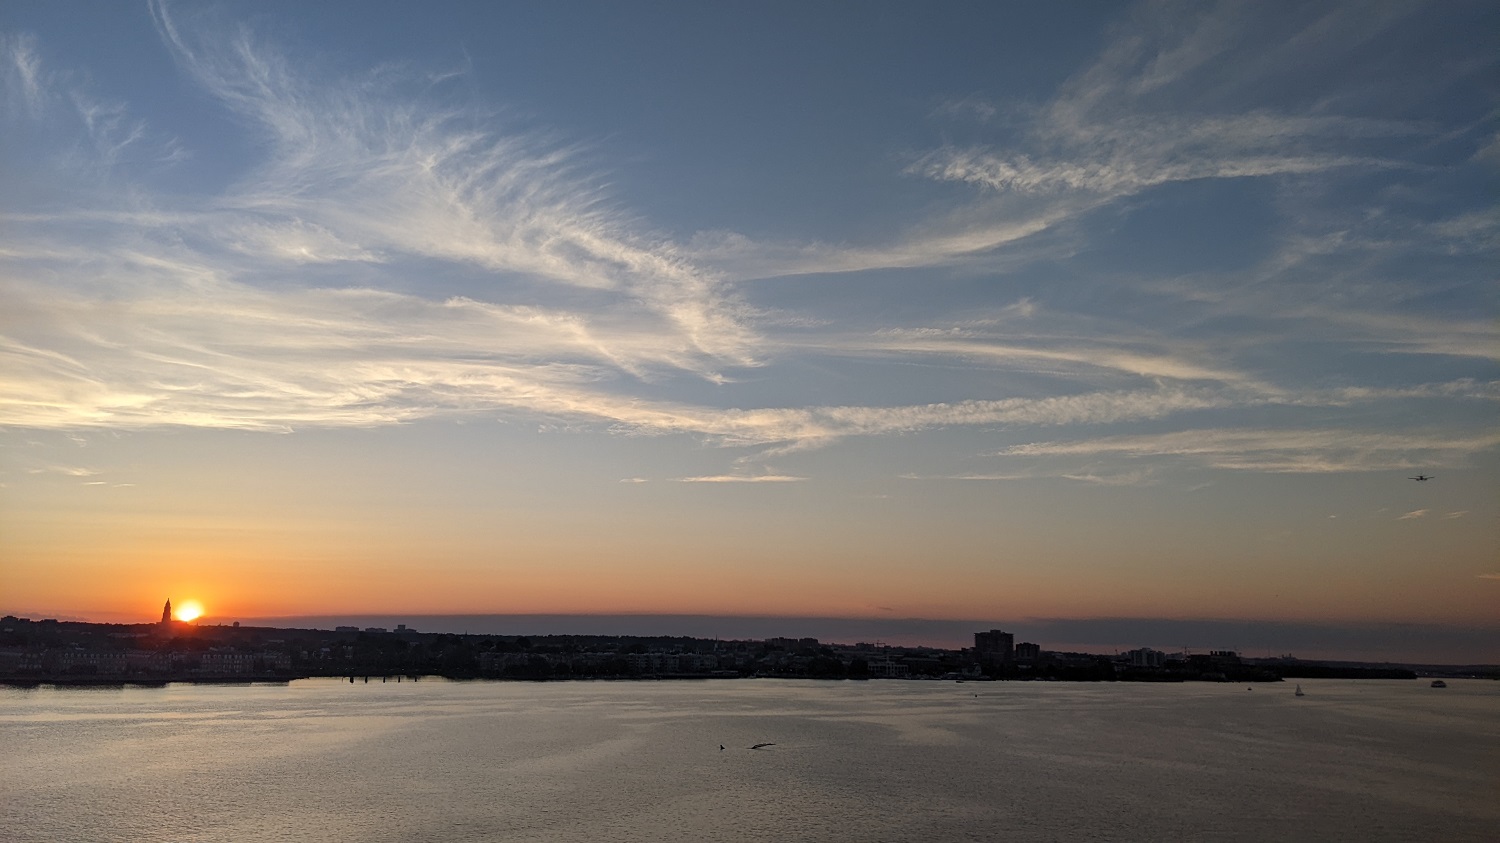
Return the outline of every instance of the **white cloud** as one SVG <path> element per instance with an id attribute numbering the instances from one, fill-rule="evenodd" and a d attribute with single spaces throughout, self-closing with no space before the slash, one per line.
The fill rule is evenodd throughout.
<path id="1" fill-rule="evenodd" d="M 1026 480 L 1035 479 L 1037 475 L 1024 473 L 966 473 L 951 475 L 931 475 L 905 474 L 899 475 L 900 479 L 929 481 L 936 480 L 945 481 L 949 480 L 960 481 L 989 482 Z"/>
<path id="2" fill-rule="evenodd" d="M 9 101 L 28 111 L 35 111 L 41 107 L 43 97 L 41 64 L 34 37 L 0 34 L 0 62 L 4 63 L 0 75 L 8 89 Z"/>
<path id="3" fill-rule="evenodd" d="M 533 135 L 505 134 L 402 87 L 394 72 L 315 85 L 244 29 L 227 39 L 195 22 L 184 26 L 161 4 L 152 7 L 165 39 L 190 78 L 261 129 L 265 158 L 221 195 L 189 201 L 116 190 L 86 197 L 77 210 L 7 214 L 0 254 L 6 310 L 0 314 L 0 351 L 12 376 L 0 388 L 0 421 L 34 427 L 185 425 L 261 429 L 316 425 L 387 424 L 442 413 L 516 409 L 646 427 L 676 411 L 638 410 L 609 390 L 625 383 L 684 374 L 721 383 L 723 368 L 755 366 L 761 340 L 745 319 L 746 311 L 719 279 L 682 259 L 672 244 L 636 231 L 585 178 L 577 151 Z M 77 100 L 101 163 L 141 135 L 125 108 Z M 477 292 L 453 295 L 421 277 L 432 268 L 486 279 Z M 34 82 L 35 52 L 29 41 L 6 41 L 12 63 Z M 317 274 L 342 264 L 360 264 L 357 276 Z"/>
<path id="4" fill-rule="evenodd" d="M 788 243 L 756 241 L 735 232 L 716 231 L 700 232 L 688 241 L 683 253 L 738 280 L 953 265 L 982 258 L 985 269 L 995 271 L 1022 267 L 1072 250 L 1072 244 L 1061 245 L 1037 238 L 1056 226 L 1100 204 L 1097 200 L 1060 196 L 1043 202 L 1030 201 L 1005 203 L 1004 207 L 981 206 L 965 207 L 895 235 L 882 242 L 870 244 L 830 243 L 826 242 Z"/>
<path id="5" fill-rule="evenodd" d="M 95 476 L 102 473 L 94 469 L 76 466 L 50 465 L 28 469 L 29 474 L 41 474 L 52 473 L 75 477 L 86 477 Z"/>
<path id="6" fill-rule="evenodd" d="M 1059 475 L 1065 479 L 1074 480 L 1102 486 L 1134 486 L 1147 485 L 1153 482 L 1151 473 L 1147 471 L 1138 471 L 1114 474 L 1097 474 L 1093 473 L 1075 474 L 1064 473 Z"/>
<path id="7" fill-rule="evenodd" d="M 256 122 L 266 136 L 270 157 L 217 202 L 242 251 L 267 245 L 278 259 L 367 260 L 393 253 L 425 257 L 597 291 L 620 306 L 635 307 L 663 322 L 706 361 L 752 365 L 755 334 L 740 320 L 738 304 L 719 279 L 684 260 L 672 245 L 634 231 L 590 182 L 577 149 L 535 135 L 492 131 L 436 100 L 425 78 L 420 91 L 406 90 L 389 73 L 314 85 L 300 77 L 292 66 L 244 30 L 228 46 L 195 29 L 181 27 L 163 5 L 154 7 L 160 28 L 182 67 L 220 102 Z"/>
<path id="8" fill-rule="evenodd" d="M 4 88 L 3 114 L 16 149 L 23 149 L 28 140 L 35 141 L 31 133 L 41 130 L 49 139 L 36 148 L 29 165 L 33 168 L 49 161 L 63 168 L 70 177 L 107 177 L 128 151 L 137 164 L 152 166 L 168 163 L 181 157 L 183 153 L 176 140 L 151 131 L 144 121 L 132 115 L 126 103 L 99 98 L 88 78 L 46 68 L 35 36 L 0 33 L 0 82 Z M 85 140 L 84 149 L 76 148 L 80 139 Z"/>
<path id="9" fill-rule="evenodd" d="M 785 475 L 709 475 L 672 478 L 673 482 L 702 483 L 776 483 L 799 482 L 808 479 L 804 477 Z"/>
<path id="10" fill-rule="evenodd" d="M 430 76 L 391 69 L 323 81 L 265 45 L 250 31 L 210 27 L 206 9 L 152 6 L 165 42 L 185 73 L 250 128 L 255 158 L 221 193 L 187 200 L 132 184 L 90 193 L 80 179 L 75 207 L 9 212 L 1 221 L 0 424 L 69 430 L 177 425 L 264 430 L 392 424 L 439 415 L 485 414 L 635 435 L 687 434 L 714 445 L 797 451 L 856 436 L 889 436 L 947 427 L 1105 425 L 1244 407 L 1316 408 L 1389 400 L 1497 400 L 1500 384 L 1467 379 L 1411 386 L 1366 386 L 1330 378 L 1312 390 L 1254 355 L 1287 335 L 1327 337 L 1362 351 L 1496 359 L 1492 322 L 1347 303 L 1351 285 L 1267 281 L 1342 252 L 1349 237 L 1310 238 L 1249 276 L 1140 279 L 1128 312 L 1040 289 L 1004 290 L 1005 306 L 957 324 L 857 326 L 819 315 L 751 309 L 726 278 L 948 265 L 987 255 L 985 269 L 1008 283 L 1007 271 L 1072 250 L 1067 224 L 1122 198 L 1170 181 L 1314 174 L 1338 168 L 1391 166 L 1360 144 L 1432 133 L 1429 125 L 1270 110 L 1249 100 L 1176 89 L 1240 52 L 1220 10 L 1175 23 L 1149 11 L 1050 103 L 1027 112 L 1038 122 L 999 145 L 947 146 L 916 157 L 911 175 L 975 188 L 885 240 L 866 244 L 762 244 L 731 232 L 705 232 L 684 246 L 651 231 L 597 186 L 587 149 L 458 107 Z M 1171 456 L 1218 468 L 1266 471 L 1364 471 L 1453 463 L 1496 444 L 1490 433 L 1373 434 L 1352 430 L 1230 430 L 1023 444 L 1000 452 L 1007 457 Z M 1021 378 L 965 383 L 918 404 L 892 390 L 824 406 L 765 398 L 741 407 L 732 382 L 758 366 L 809 353 L 879 362 L 950 362 Z M 157 136 L 123 104 L 100 103 L 63 84 L 52 100 L 34 42 L 0 40 L 11 99 L 74 109 L 101 167 Z M 1432 232 L 1474 250 L 1493 240 L 1495 226 L 1477 212 L 1433 224 Z M 1044 473 L 1096 483 L 1145 482 L 1143 471 L 1067 464 Z M 972 96 L 937 109 L 1003 128 L 1013 112 Z M 704 482 L 788 482 L 790 474 L 678 478 Z M 1197 330 L 1203 322 L 1258 317 L 1242 332 Z M 1198 325 L 1155 306 L 1191 302 Z M 1170 109 L 1161 92 L 1185 95 L 1200 108 Z M 1276 74 L 1274 63 L 1255 61 L 1245 76 Z M 978 472 L 964 479 L 1009 479 L 1019 474 Z M 1334 47 L 1364 38 L 1333 31 Z M 154 141 L 157 156 L 174 155 L 171 142 Z M 1112 293 L 1113 277 L 1089 282 Z"/>
<path id="11" fill-rule="evenodd" d="M 342 261 L 379 262 L 381 258 L 379 254 L 342 240 L 326 227 L 296 219 L 260 222 L 237 218 L 228 218 L 215 233 L 228 247 L 244 254 L 299 263 L 328 263 Z"/>
<path id="12" fill-rule="evenodd" d="M 1428 514 L 1429 510 L 1427 509 L 1419 509 L 1398 516 L 1396 520 L 1410 520 L 1423 518 Z"/>
<path id="13" fill-rule="evenodd" d="M 417 295 L 371 289 L 261 288 L 232 280 L 233 268 L 183 248 L 99 249 L 88 275 L 75 271 L 73 290 L 13 277 L 0 280 L 12 308 L 0 316 L 0 350 L 11 376 L 0 387 L 0 418 L 11 425 L 69 429 L 171 425 L 278 430 L 306 426 L 370 426 L 434 416 L 486 412 L 607 425 L 621 434 L 695 434 L 721 445 L 805 449 L 852 436 L 881 436 L 952 426 L 1059 426 L 1159 419 L 1185 412 L 1263 405 L 1325 407 L 1403 397 L 1495 400 L 1500 386 L 1470 379 L 1389 389 L 1353 387 L 1321 392 L 1278 391 L 1200 357 L 1193 349 L 1100 339 L 1089 345 L 999 343 L 971 327 L 940 331 L 901 329 L 865 338 L 833 338 L 822 349 L 836 353 L 927 354 L 979 360 L 988 366 L 1037 364 L 1078 379 L 1090 369 L 1106 369 L 1148 380 L 1141 388 L 1089 391 L 1038 398 L 980 399 L 910 405 L 719 408 L 653 398 L 637 379 L 675 370 L 700 374 L 701 354 L 690 339 L 652 320 L 622 320 L 556 308 L 496 304 L 458 296 L 437 302 Z M 1020 445 L 1002 452 L 1008 456 L 1117 454 L 1186 456 L 1218 467 L 1270 471 L 1344 471 L 1440 464 L 1493 445 L 1496 437 L 1267 430 L 1212 431 Z M 1005 318 L 1035 320 L 1030 305 Z"/>
<path id="14" fill-rule="evenodd" d="M 1111 454 L 1131 458 L 1166 457 L 1181 458 L 1213 468 L 1278 473 L 1317 473 L 1404 470 L 1420 465 L 1454 464 L 1477 453 L 1500 446 L 1500 431 L 1456 437 L 1438 433 L 1374 433 L 1345 429 L 1205 429 L 1151 435 L 1119 436 L 1064 442 L 1036 442 L 1007 447 L 996 454 L 1009 457 L 1094 457 Z"/>
<path id="15" fill-rule="evenodd" d="M 1136 136 L 1125 144 L 1128 151 L 1116 159 L 1092 161 L 1069 156 L 1054 162 L 1038 162 L 1023 154 L 1006 157 L 984 149 L 944 149 L 933 152 L 911 167 L 910 172 L 938 181 L 966 182 L 993 190 L 1038 193 L 1081 191 L 1107 197 L 1121 196 L 1164 183 L 1210 178 L 1237 178 L 1316 173 L 1338 167 L 1361 166 L 1391 166 L 1388 162 L 1335 155 L 1278 156 L 1271 150 L 1284 139 L 1276 131 L 1264 140 L 1264 151 L 1239 150 L 1235 156 L 1208 156 L 1182 161 L 1181 133 L 1166 131 L 1159 135 L 1153 130 L 1149 136 Z M 1220 141 L 1233 137 L 1243 143 L 1245 138 L 1220 129 L 1205 133 L 1201 126 L 1178 127 L 1190 134 L 1210 134 Z M 1121 139 L 1111 139 L 1106 145 L 1113 146 Z"/>
<path id="16" fill-rule="evenodd" d="M 1290 86 L 1306 97 L 1306 77 L 1288 77 L 1287 71 L 1309 55 L 1357 57 L 1369 40 L 1399 23 L 1411 10 L 1386 9 L 1363 17 L 1343 8 L 1323 13 L 1281 14 L 1250 6 L 1222 6 L 1201 12 L 1145 4 L 1117 28 L 1097 61 L 1064 84 L 1051 101 L 1036 107 L 1003 106 L 975 94 L 945 100 L 933 112 L 934 117 L 973 120 L 994 128 L 1005 144 L 945 145 L 914 157 L 905 174 L 937 182 L 969 185 L 982 190 L 945 214 L 929 214 L 885 246 L 814 243 L 790 244 L 757 243 L 728 232 L 707 233 L 693 243 L 694 253 L 742 278 L 943 265 L 991 253 L 1023 263 L 1046 254 L 1037 237 L 1122 199 L 1159 185 L 1197 180 L 1311 176 L 1349 168 L 1386 169 L 1412 166 L 1378 149 L 1389 138 L 1433 136 L 1439 128 L 1427 123 L 1338 114 L 1325 105 L 1300 112 L 1289 110 L 1263 92 Z"/>
<path id="17" fill-rule="evenodd" d="M 1248 379 L 1243 374 L 1208 360 L 1209 354 L 1202 349 L 1188 349 L 1186 343 L 1178 343 L 1178 349 L 1152 347 L 1124 336 L 1106 334 L 1090 341 L 1063 335 L 1035 337 L 1029 344 L 999 341 L 980 332 L 957 329 L 939 332 L 895 329 L 867 338 L 836 343 L 831 349 L 847 353 L 861 350 L 906 355 L 918 354 L 982 360 L 991 365 L 1038 365 L 1106 369 L 1141 377 L 1242 383 Z"/>

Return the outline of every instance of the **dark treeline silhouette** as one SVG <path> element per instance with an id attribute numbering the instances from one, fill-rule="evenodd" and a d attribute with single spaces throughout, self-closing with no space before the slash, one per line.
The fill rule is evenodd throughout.
<path id="1" fill-rule="evenodd" d="M 482 678 L 520 680 L 771 677 L 854 680 L 896 678 L 955 680 L 1176 681 L 1268 682 L 1288 678 L 1415 678 L 1416 672 L 1402 667 L 1306 662 L 1293 659 L 1249 660 L 1227 651 L 1175 657 L 1142 649 L 1123 656 L 1044 651 L 1032 644 L 997 650 L 890 646 L 877 643 L 833 644 L 810 639 L 719 640 L 672 636 L 542 635 L 474 635 L 347 627 L 330 630 L 204 625 L 168 621 L 149 624 L 100 624 L 7 617 L 0 619 L 0 681 L 15 683 L 68 683 L 285 680 L 312 676 Z M 1493 675 L 1493 668 L 1441 675 Z"/>

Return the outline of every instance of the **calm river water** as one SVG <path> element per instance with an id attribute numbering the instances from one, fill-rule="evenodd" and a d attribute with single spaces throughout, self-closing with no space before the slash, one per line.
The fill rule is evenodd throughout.
<path id="1" fill-rule="evenodd" d="M 467 683 L 427 679 L 415 683 L 303 680 L 286 685 L 0 690 L 0 838 L 10 841 L 433 841 L 1498 840 L 1500 836 L 1500 682 L 1450 681 L 1448 689 L 1431 689 L 1426 681 L 1303 681 L 1306 697 L 1293 697 L 1294 684 L 1119 684 L 736 680 L 663 682 Z"/>

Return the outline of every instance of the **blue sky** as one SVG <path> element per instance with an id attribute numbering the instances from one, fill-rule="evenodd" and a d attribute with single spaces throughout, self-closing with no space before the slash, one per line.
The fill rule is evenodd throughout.
<path id="1" fill-rule="evenodd" d="M 127 610 L 77 584 L 127 578 L 145 590 L 199 588 L 212 613 L 383 612 L 576 612 L 968 618 L 1149 617 L 1498 625 L 1496 261 L 1500 148 L 1493 4 L 765 4 L 11 3 L 0 23 L 5 139 L 0 149 L 1 421 L 10 606 L 103 615 Z"/>

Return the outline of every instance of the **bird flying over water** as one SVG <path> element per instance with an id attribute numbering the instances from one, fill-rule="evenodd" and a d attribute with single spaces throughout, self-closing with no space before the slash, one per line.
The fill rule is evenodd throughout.
<path id="1" fill-rule="evenodd" d="M 771 746 L 776 745 L 773 743 L 768 743 L 759 743 L 752 746 L 751 749 L 760 749 Z"/>

